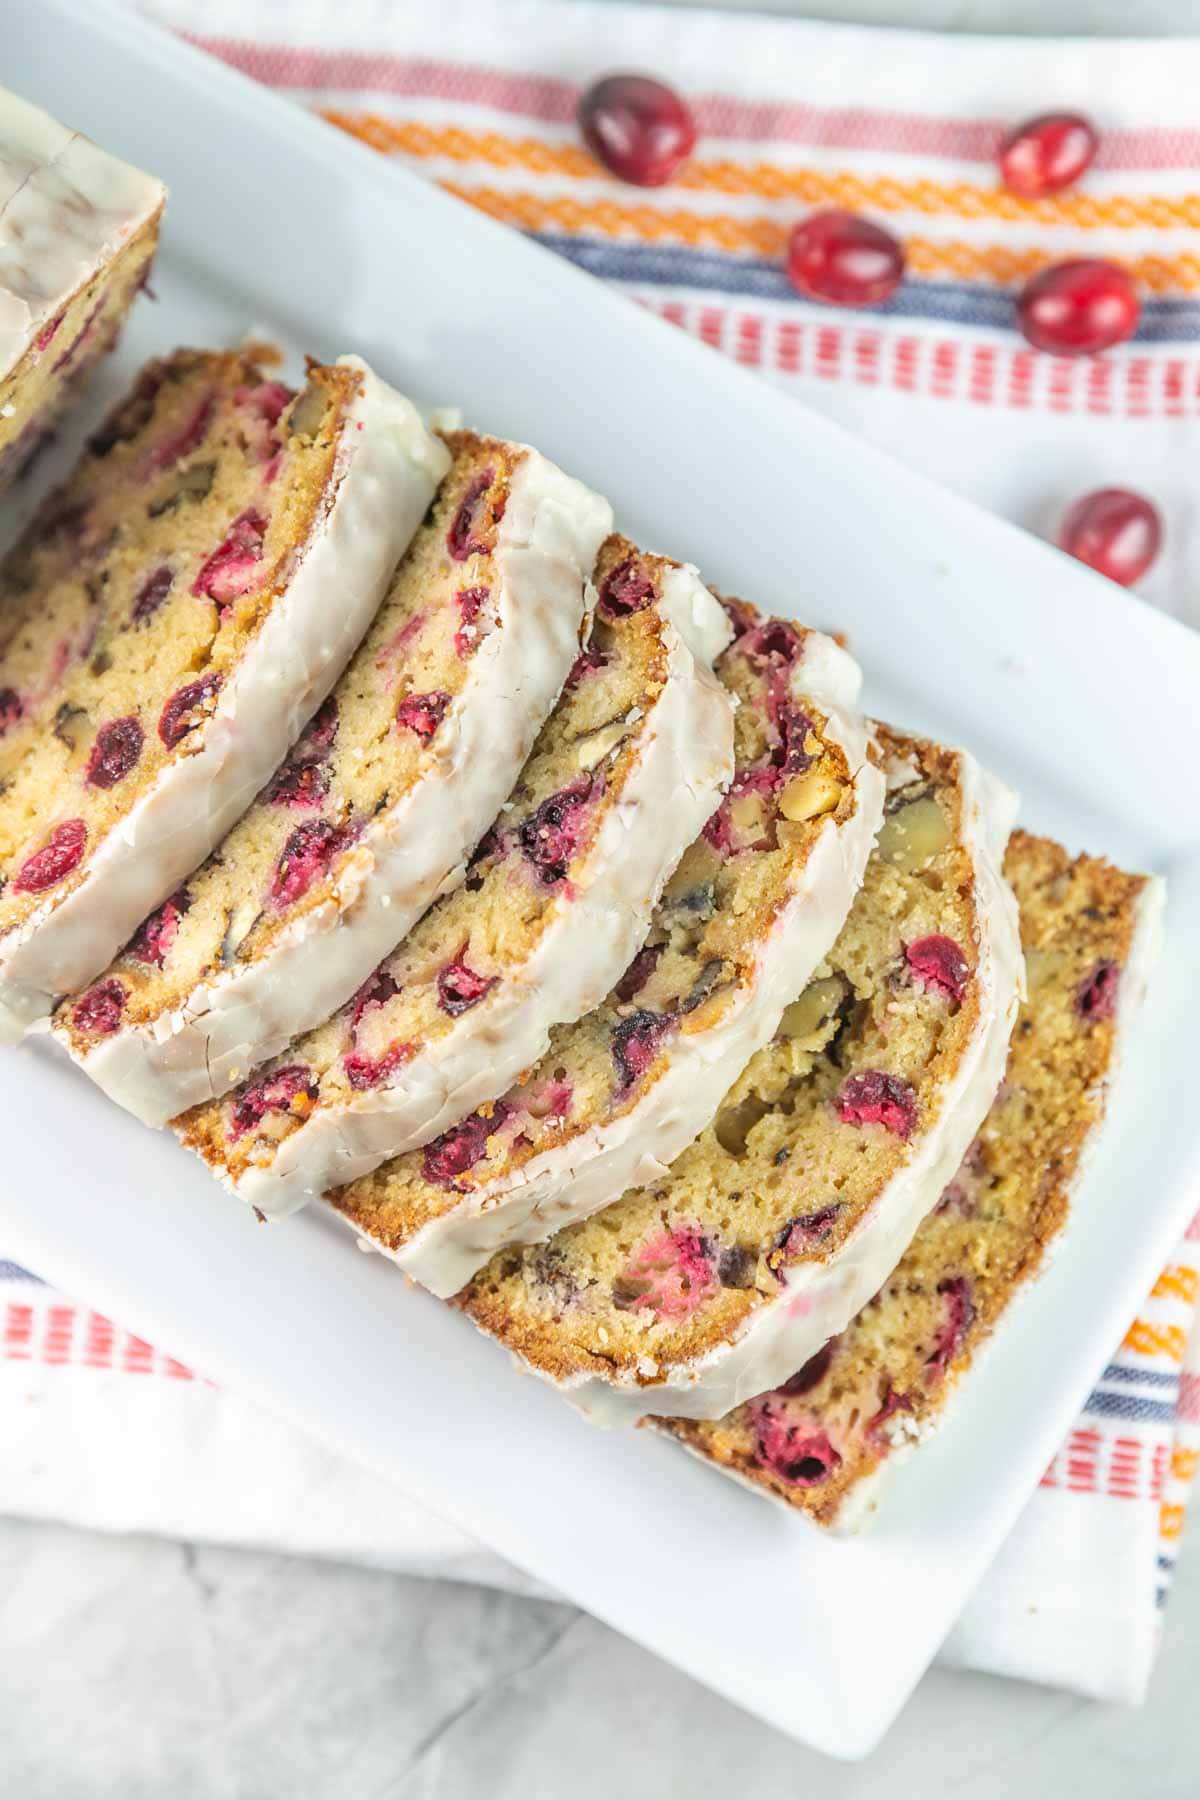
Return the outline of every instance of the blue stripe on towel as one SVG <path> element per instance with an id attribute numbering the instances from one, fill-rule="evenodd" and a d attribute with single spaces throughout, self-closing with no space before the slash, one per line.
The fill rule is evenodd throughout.
<path id="1" fill-rule="evenodd" d="M 754 298 L 789 302 L 801 313 L 813 304 L 795 292 L 779 262 L 684 246 L 634 243 L 558 233 L 529 233 L 538 242 L 602 279 L 709 291 L 732 298 Z M 855 309 L 855 315 L 1006 329 L 1013 326 L 1013 291 L 979 283 L 910 279 L 889 299 L 873 306 Z M 1171 298 L 1145 298 L 1135 344 L 1200 343 L 1200 301 L 1185 297 Z"/>
<path id="2" fill-rule="evenodd" d="M 1084 1410 L 1090 1414 L 1134 1421 L 1170 1424 L 1175 1422 L 1177 1409 L 1174 1402 L 1148 1400 L 1124 1393 L 1116 1394 L 1097 1389 L 1090 1396 Z"/>
<path id="3" fill-rule="evenodd" d="M 0 1281 L 20 1281 L 39 1285 L 43 1285 L 37 1277 L 14 1262 L 0 1258 Z"/>

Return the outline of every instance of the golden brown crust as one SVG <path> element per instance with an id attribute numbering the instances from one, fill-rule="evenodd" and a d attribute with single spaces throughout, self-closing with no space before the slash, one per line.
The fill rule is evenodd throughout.
<path id="1" fill-rule="evenodd" d="M 660 1367 L 699 1359 L 736 1336 L 758 1309 L 776 1299 L 779 1289 L 771 1270 L 779 1252 L 757 1235 L 765 1227 L 742 1222 L 743 1180 L 760 1183 L 754 1199 L 764 1202 L 758 1163 L 731 1170 L 721 1137 L 724 1111 L 656 1187 L 628 1194 L 595 1218 L 531 1249 L 501 1252 L 456 1300 L 475 1323 L 555 1381 L 619 1372 L 623 1380 L 652 1384 L 656 1375 L 639 1367 L 648 1355 Z M 539 1271 L 565 1249 L 573 1280 L 582 1281 L 584 1267 L 599 1281 L 610 1260 L 594 1247 L 607 1229 L 619 1245 L 618 1266 L 660 1221 L 663 1230 L 679 1227 L 682 1214 L 699 1217 L 699 1230 L 740 1245 L 739 1227 L 758 1266 L 756 1280 L 746 1287 L 721 1287 L 687 1318 L 657 1322 L 652 1336 L 623 1329 L 629 1314 L 543 1303 L 556 1289 Z M 951 843 L 938 860 L 939 912 L 978 947 L 981 932 L 969 854 L 963 846 L 962 763 L 956 752 L 881 727 L 879 744 L 886 760 L 900 760 L 913 769 L 900 797 L 935 790 L 950 829 Z M 851 989 L 866 997 L 882 970 L 863 962 L 858 940 L 874 908 L 898 905 L 895 893 L 874 860 L 864 891 L 821 971 L 822 978 L 848 980 Z M 923 1123 L 934 1123 L 945 1083 L 978 1026 L 980 1001 L 972 983 L 939 1031 L 923 1083 Z M 822 1198 L 811 1181 L 802 1139 L 790 1142 L 788 1120 L 774 1108 L 784 1173 L 769 1177 L 784 1197 L 773 1203 L 781 1217 L 819 1210 Z M 777 1040 L 755 1060 L 731 1093 L 727 1107 L 745 1106 L 754 1124 L 773 1109 L 759 1094 L 779 1094 L 787 1106 L 791 1083 L 782 1070 L 791 1052 Z M 856 1177 L 860 1190 L 837 1213 L 820 1242 L 807 1249 L 802 1260 L 823 1262 L 835 1256 L 855 1230 L 876 1191 L 894 1174 L 902 1153 L 895 1153 L 869 1182 Z M 794 1150 L 800 1170 L 798 1183 L 790 1181 Z"/>
<path id="2" fill-rule="evenodd" d="M 950 1394 L 1017 1293 L 1034 1277 L 1068 1216 L 1071 1191 L 1090 1137 L 1101 1119 L 1114 1047 L 1113 986 L 1099 971 L 1126 967 L 1147 878 L 1124 873 L 1100 858 L 1070 857 L 1061 846 L 1018 830 L 1011 838 L 1005 868 L 1020 905 L 1030 991 L 1015 1028 L 1004 1086 L 964 1165 L 884 1289 L 835 1342 L 823 1374 L 791 1395 L 764 1396 L 711 1423 L 668 1419 L 654 1423 L 698 1453 L 823 1524 L 833 1523 L 848 1495 L 880 1467 L 892 1447 L 935 1427 Z M 840 1462 L 811 1486 L 781 1476 L 789 1455 L 816 1444 L 822 1432 Z M 958 1307 L 960 1331 L 944 1338 L 950 1306 Z"/>
<path id="3" fill-rule="evenodd" d="M 476 975 L 515 982 L 559 915 L 558 884 L 524 878 L 528 865 L 516 850 L 521 823 L 588 770 L 598 789 L 588 806 L 586 828 L 570 851 L 570 869 L 582 872 L 609 814 L 621 805 L 646 743 L 643 721 L 669 677 L 669 651 L 660 612 L 650 605 L 624 616 L 597 614 L 588 647 L 604 660 L 595 680 L 569 683 L 541 730 L 499 821 L 502 844 L 473 864 L 469 879 L 434 905 L 375 974 L 391 983 L 392 993 L 357 1023 L 353 1001 L 323 1026 L 299 1039 L 279 1060 L 280 1065 L 302 1064 L 312 1077 L 284 1109 L 272 1109 L 259 1128 L 228 1136 L 240 1092 L 193 1111 L 176 1124 L 187 1143 L 236 1179 L 250 1166 L 265 1166 L 284 1137 L 317 1106 L 353 1105 L 354 1078 L 345 1066 L 348 1054 L 386 1057 L 394 1044 L 427 1046 L 452 1028 L 455 1014 L 438 1004 L 438 974 L 457 958 L 465 958 Z M 457 461 L 406 562 L 421 557 L 426 537 L 441 546 L 445 526 L 481 465 L 513 471 L 524 453 L 466 432 L 445 435 Z M 333 1202 L 363 1222 L 386 1211 L 388 1236 L 410 1235 L 404 1198 L 381 1202 L 374 1178 L 368 1177 Z M 635 560 L 657 591 L 674 564 L 613 535 L 601 546 L 593 574 L 597 585 L 626 560 Z M 621 729 L 598 763 L 581 763 L 581 746 L 614 724 Z M 492 541 L 507 498 L 492 507 Z M 438 1188 L 434 1201 L 458 1199 Z"/>
<path id="4" fill-rule="evenodd" d="M 170 762 L 197 753 L 206 738 L 199 726 L 215 704 L 215 694 L 259 630 L 290 576 L 296 555 L 327 502 L 335 473 L 335 428 L 362 380 L 355 369 L 318 370 L 312 380 L 321 411 L 275 484 L 265 484 L 256 439 L 247 440 L 238 396 L 263 382 L 262 371 L 246 353 L 185 350 L 147 365 L 132 390 L 93 436 L 68 480 L 48 497 L 0 568 L 0 595 L 7 627 L 0 657 L 0 689 L 18 701 L 19 716 L 0 742 L 0 865 L 8 882 L 0 896 L 0 928 L 10 931 L 45 903 L 14 877 L 60 816 L 66 791 L 90 846 L 103 840 Z M 195 597 L 192 581 L 240 514 L 260 521 L 259 569 L 245 591 L 220 604 L 210 595 Z M 128 717 L 139 735 L 132 766 L 110 784 L 91 781 L 88 762 L 102 725 Z M 163 736 L 161 707 L 199 682 L 190 728 L 186 711 L 174 740 Z M 168 589 L 142 618 L 138 610 L 149 572 L 165 574 Z M 87 856 L 53 886 L 58 905 L 88 876 Z M 186 483 L 200 474 L 206 484 L 194 491 Z M 254 419 L 265 438 L 271 426 Z"/>

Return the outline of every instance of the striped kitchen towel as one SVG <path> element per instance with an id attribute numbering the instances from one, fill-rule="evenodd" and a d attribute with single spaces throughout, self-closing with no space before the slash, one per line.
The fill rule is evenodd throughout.
<path id="1" fill-rule="evenodd" d="M 1167 519 L 1166 551 L 1142 588 L 1145 599 L 1200 625 L 1200 553 L 1193 498 L 1200 417 L 1200 44 L 984 41 L 564 0 L 143 0 L 143 10 L 385 154 L 540 241 L 749 368 L 967 495 L 1042 533 L 1080 492 L 1105 484 L 1134 485 L 1156 499 Z M 384 1486 L 105 1320 L 0 1261 L 0 1509 L 100 1526 L 271 1546 L 522 1587 L 520 1576 Z M 1200 1365 L 1186 1362 L 1200 1263 L 1199 1221 L 1104 1370 L 1075 1427 L 945 1650 L 953 1661 L 1136 1701 L 1149 1677 L 1200 1436 Z M 656 72 L 687 93 L 701 132 L 695 155 L 669 187 L 641 191 L 610 181 L 582 147 L 573 117 L 581 87 L 614 67 Z M 1117 256 L 1137 277 L 1145 301 L 1137 337 L 1105 358 L 1070 362 L 1033 353 L 1013 328 L 1016 287 L 1046 262 L 1071 255 Z M 792 223 L 825 204 L 865 210 L 904 238 L 910 276 L 890 301 L 853 314 L 802 301 L 786 283 L 781 257 Z M 1007 126 L 1033 113 L 1065 106 L 1092 113 L 1104 133 L 1096 166 L 1076 191 L 1031 204 L 998 192 L 993 158 Z"/>

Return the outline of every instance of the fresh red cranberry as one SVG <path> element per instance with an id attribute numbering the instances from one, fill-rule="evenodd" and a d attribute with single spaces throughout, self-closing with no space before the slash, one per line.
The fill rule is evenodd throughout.
<path id="1" fill-rule="evenodd" d="M 89 1035 L 102 1036 L 111 1035 L 119 1028 L 127 993 L 119 980 L 111 978 L 98 984 L 83 995 L 72 1009 L 72 1020 L 76 1029 Z"/>
<path id="2" fill-rule="evenodd" d="M 488 534 L 503 514 L 503 505 L 492 507 L 489 518 L 483 501 L 495 479 L 495 471 L 489 468 L 476 475 L 469 484 L 447 531 L 447 544 L 451 557 L 456 561 L 464 561 L 473 554 L 485 554 L 491 547 Z"/>
<path id="3" fill-rule="evenodd" d="M 1161 515 L 1149 499 L 1131 490 L 1106 487 L 1079 498 L 1067 513 L 1060 531 L 1059 544 L 1069 554 L 1120 585 L 1128 587 L 1142 579 L 1159 555 L 1163 534 Z"/>
<path id="4" fill-rule="evenodd" d="M 781 1395 L 798 1396 L 810 1392 L 824 1379 L 831 1365 L 837 1344 L 837 1338 L 830 1340 L 820 1349 L 792 1376 L 775 1391 Z"/>
<path id="5" fill-rule="evenodd" d="M 497 1101 L 488 1115 L 477 1111 L 426 1146 L 423 1157 L 424 1179 L 431 1184 L 447 1188 L 455 1188 L 458 1178 L 475 1166 L 485 1156 L 488 1138 L 499 1130 L 510 1110 L 506 1102 Z"/>
<path id="6" fill-rule="evenodd" d="M 642 1009 L 619 1022 L 612 1034 L 612 1053 L 619 1075 L 619 1087 L 623 1090 L 631 1087 L 654 1062 L 662 1039 L 675 1027 L 676 1019 L 672 1013 L 656 1013 Z"/>
<path id="7" fill-rule="evenodd" d="M 149 574 L 142 583 L 134 602 L 130 620 L 135 624 L 139 624 L 156 613 L 173 585 L 174 572 L 168 565 L 162 565 Z"/>
<path id="8" fill-rule="evenodd" d="M 139 962 L 161 969 L 175 939 L 181 918 L 190 908 L 192 895 L 185 889 L 181 889 L 141 924 L 126 947 L 126 955 Z"/>
<path id="9" fill-rule="evenodd" d="M 168 698 L 163 707 L 158 724 L 159 738 L 168 749 L 173 749 L 191 732 L 198 728 L 213 710 L 206 704 L 220 692 L 223 678 L 219 673 L 212 673 L 186 685 Z"/>
<path id="10" fill-rule="evenodd" d="M 343 1068 L 351 1087 L 358 1091 L 374 1088 L 382 1085 L 398 1067 L 410 1060 L 415 1048 L 409 1043 L 397 1043 L 392 1045 L 380 1056 L 372 1057 L 363 1052 L 353 1050 L 343 1058 Z"/>
<path id="11" fill-rule="evenodd" d="M 778 1263 L 772 1258 L 777 1274 L 786 1262 L 801 1259 L 822 1246 L 830 1237 L 842 1208 L 842 1204 L 836 1202 L 806 1214 L 799 1215 L 788 1222 L 776 1239 L 775 1249 L 782 1253 Z"/>
<path id="12" fill-rule="evenodd" d="M 331 695 L 321 706 L 266 789 L 264 795 L 265 803 L 291 807 L 302 807 L 317 804 L 328 793 L 330 778 L 327 762 L 337 733 L 339 719 L 337 701 Z"/>
<path id="13" fill-rule="evenodd" d="M 843 1083 L 835 1103 L 839 1118 L 845 1123 L 857 1125 L 880 1124 L 893 1135 L 906 1140 L 910 1137 L 916 1121 L 916 1099 L 911 1086 L 902 1079 L 878 1070 L 869 1070 L 848 1077 Z"/>
<path id="14" fill-rule="evenodd" d="M 173 465 L 199 446 L 208 432 L 216 406 L 216 396 L 211 394 L 204 397 L 186 421 L 151 451 L 148 465 L 150 470 L 159 470 Z"/>
<path id="15" fill-rule="evenodd" d="M 1128 339 L 1137 327 L 1141 307 L 1131 277 L 1119 265 L 1098 259 L 1075 259 L 1045 267 L 1028 282 L 1017 300 L 1017 318 L 1022 333 L 1038 349 L 1065 355 L 1093 355 Z"/>
<path id="16" fill-rule="evenodd" d="M 20 695 L 12 687 L 2 687 L 0 691 L 0 738 L 4 737 L 22 718 L 24 709 Z"/>
<path id="17" fill-rule="evenodd" d="M 635 556 L 630 556 L 610 571 L 601 584 L 597 611 L 610 621 L 626 617 L 645 609 L 655 598 L 655 584 L 653 578 L 643 562 Z"/>
<path id="18" fill-rule="evenodd" d="M 464 659 L 471 655 L 480 640 L 477 622 L 482 608 L 488 600 L 490 591 L 485 585 L 460 589 L 455 598 L 461 623 L 454 636 L 454 647 L 459 658 Z"/>
<path id="19" fill-rule="evenodd" d="M 934 1346 L 925 1364 L 927 1379 L 932 1382 L 941 1380 L 950 1364 L 959 1352 L 967 1332 L 975 1316 L 975 1308 L 971 1296 L 971 1285 L 968 1278 L 961 1276 L 946 1279 L 939 1283 L 937 1291 L 943 1302 L 944 1316 L 936 1336 Z"/>
<path id="20" fill-rule="evenodd" d="M 399 728 L 411 731 L 423 742 L 429 741 L 435 733 L 450 703 L 450 695 L 443 691 L 435 690 L 424 694 L 409 693 L 401 700 L 396 710 L 396 721 Z"/>
<path id="21" fill-rule="evenodd" d="M 667 184 L 694 150 L 696 139 L 695 125 L 687 104 L 675 90 L 651 77 L 635 74 L 612 74 L 595 82 L 582 94 L 578 111 L 580 129 L 590 151 L 611 173 L 630 184 L 649 187 Z"/>
<path id="22" fill-rule="evenodd" d="M 565 788 L 547 798 L 519 827 L 518 838 L 522 852 L 537 870 L 542 882 L 549 886 L 565 878 L 570 861 L 583 835 L 584 812 L 593 790 L 593 778 L 585 774 Z"/>
<path id="23" fill-rule="evenodd" d="M 602 652 L 588 645 L 580 652 L 567 676 L 564 686 L 565 690 L 574 689 L 579 683 L 592 674 L 601 671 L 607 664 L 607 660 Z"/>
<path id="24" fill-rule="evenodd" d="M 85 779 L 90 785 L 107 790 L 113 788 L 130 773 L 140 759 L 145 739 L 143 727 L 134 715 L 106 722 L 98 731 L 85 769 Z"/>
<path id="25" fill-rule="evenodd" d="M 889 1419 L 902 1412 L 912 1412 L 911 1402 L 907 1396 L 896 1392 L 889 1384 L 880 1408 L 867 1422 L 864 1428 L 864 1438 L 876 1451 L 885 1452 L 892 1447 L 886 1429 Z"/>
<path id="26" fill-rule="evenodd" d="M 269 895 L 274 905 L 281 908 L 294 904 L 327 872 L 335 857 L 345 845 L 348 835 L 345 828 L 325 819 L 307 820 L 295 828 L 286 841 L 270 884 Z"/>
<path id="27" fill-rule="evenodd" d="M 754 1428 L 756 1460 L 787 1485 L 799 1488 L 811 1488 L 826 1482 L 840 1465 L 842 1459 L 826 1432 L 809 1416 L 792 1412 L 787 1402 L 768 1395 L 750 1404 Z"/>
<path id="28" fill-rule="evenodd" d="M 315 1102 L 318 1094 L 318 1085 L 312 1072 L 306 1065 L 296 1064 L 268 1072 L 244 1088 L 234 1101 L 228 1129 L 229 1141 L 234 1142 L 256 1126 L 267 1114 L 294 1112 L 303 1117 L 303 1108 L 296 1105 L 297 1101 Z"/>
<path id="29" fill-rule="evenodd" d="M 42 849 L 30 856 L 21 867 L 14 882 L 14 891 L 20 893 L 39 893 L 55 885 L 78 866 L 86 847 L 87 833 L 85 822 L 79 818 L 72 818 L 54 827 Z"/>
<path id="30" fill-rule="evenodd" d="M 998 160 L 1004 185 L 1013 193 L 1025 198 L 1034 199 L 1059 192 L 1073 184 L 1091 165 L 1098 147 L 1098 135 L 1089 120 L 1078 114 L 1065 112 L 1040 115 L 1026 121 L 1012 132 L 1001 147 Z"/>
<path id="31" fill-rule="evenodd" d="M 351 1032 L 355 1031 L 364 1014 L 370 1009 L 384 1005 L 400 991 L 400 986 L 386 969 L 379 969 L 374 972 L 356 993 L 352 1001 L 351 1022 Z"/>
<path id="32" fill-rule="evenodd" d="M 248 509 L 234 520 L 227 535 L 201 566 L 191 589 L 193 595 L 211 598 L 220 604 L 224 604 L 244 594 L 254 586 L 257 566 L 261 560 L 267 525 L 266 519 L 255 509 Z"/>
<path id="33" fill-rule="evenodd" d="M 861 307 L 884 301 L 898 288 L 905 274 L 906 259 L 902 244 L 882 227 L 847 210 L 833 209 L 813 213 L 794 228 L 789 239 L 787 265 L 789 278 L 797 291 L 818 300 L 842 306 Z"/>
<path id="34" fill-rule="evenodd" d="M 647 1241 L 635 1252 L 613 1284 L 613 1303 L 619 1311 L 647 1309 L 661 1319 L 682 1319 L 694 1313 L 715 1290 L 717 1283 L 711 1244 L 696 1228 L 686 1227 L 664 1231 Z"/>
<path id="35" fill-rule="evenodd" d="M 1076 1008 L 1081 1017 L 1089 1023 L 1111 1019 L 1115 1011 L 1120 975 L 1119 965 L 1111 959 L 1101 959 L 1079 988 L 1076 997 Z"/>
<path id="36" fill-rule="evenodd" d="M 482 975 L 471 969 L 461 956 L 446 966 L 437 975 L 438 1005 L 451 1017 L 458 1017 L 478 1004 L 496 983 L 498 977 Z"/>
<path id="37" fill-rule="evenodd" d="M 615 997 L 619 1002 L 627 1003 L 633 1000 L 650 979 L 665 948 L 665 944 L 646 945 L 638 952 L 614 989 Z"/>
<path id="38" fill-rule="evenodd" d="M 939 934 L 932 934 L 914 941 L 904 949 L 905 960 L 914 977 L 926 987 L 957 1004 L 963 1000 L 970 968 L 960 947 L 952 938 Z"/>

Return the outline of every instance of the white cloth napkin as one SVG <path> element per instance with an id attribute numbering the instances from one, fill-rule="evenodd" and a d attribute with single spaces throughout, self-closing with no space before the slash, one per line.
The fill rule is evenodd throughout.
<path id="1" fill-rule="evenodd" d="M 1200 316 L 1194 228 L 1200 217 L 1200 45 L 958 39 L 564 0 L 335 0 L 155 0 L 143 10 L 524 230 L 814 406 L 1027 528 L 1044 532 L 1077 494 L 1109 482 L 1145 489 L 1167 517 L 1166 553 L 1143 587 L 1146 599 L 1200 624 L 1200 548 L 1195 527 Z M 0 1262 L 0 1510 L 90 1525 L 268 1547 L 533 1590 L 519 1574 L 390 1488 Z M 1138 1700 L 1153 1666 L 1160 1612 L 1197 1447 L 1199 1371 L 1180 1372 L 1196 1299 L 1195 1244 L 1185 1244 L 1099 1381 L 1077 1426 L 945 1649 L 954 1661 L 1113 1698 Z M 579 87 L 616 65 L 662 74 L 689 94 L 703 134 L 689 175 L 665 190 L 629 190 L 580 163 L 573 111 Z M 1033 354 L 1011 328 L 1013 284 L 1042 258 L 1113 255 L 1133 265 L 1148 295 L 1139 338 L 1098 362 L 1065 363 Z M 813 205 L 846 204 L 883 220 L 908 243 L 911 277 L 895 300 L 869 313 L 834 312 L 798 300 L 781 275 L 780 247 L 788 226 Z M 1062 105 L 1092 112 L 1105 134 L 1099 164 L 1078 193 L 1032 209 L 997 197 L 992 156 L 1007 123 Z M 823 614 L 836 615 L 836 594 L 820 595 Z"/>

